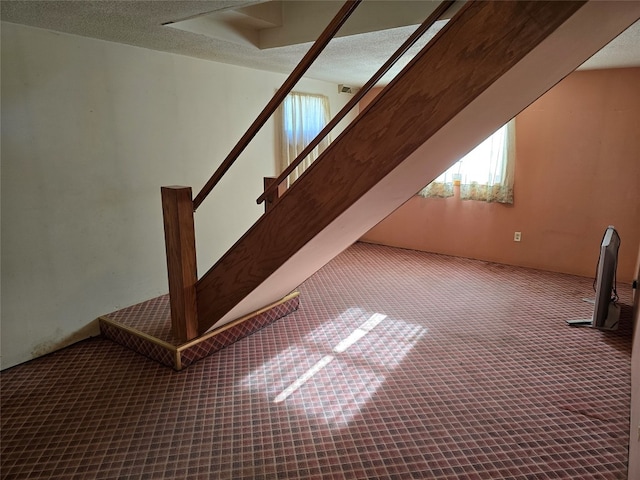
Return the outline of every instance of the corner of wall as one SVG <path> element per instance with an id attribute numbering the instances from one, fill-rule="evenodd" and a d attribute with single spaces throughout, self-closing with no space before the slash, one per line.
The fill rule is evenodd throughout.
<path id="1" fill-rule="evenodd" d="M 634 291 L 633 321 L 634 325 L 633 332 L 633 341 L 631 359 L 631 400 L 630 423 L 629 453 L 628 476 L 628 480 L 634 480 L 640 478 L 640 291 L 637 287 Z M 640 244 L 639 246 L 635 270 L 636 274 L 636 280 L 640 280 Z"/>

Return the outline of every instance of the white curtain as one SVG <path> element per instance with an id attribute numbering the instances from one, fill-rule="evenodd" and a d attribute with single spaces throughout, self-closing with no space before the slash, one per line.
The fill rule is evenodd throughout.
<path id="1" fill-rule="evenodd" d="M 320 95 L 292 92 L 285 99 L 280 109 L 282 130 L 281 144 L 282 148 L 281 159 L 281 171 L 285 169 L 304 149 L 326 125 L 330 119 L 329 102 L 328 97 Z M 298 178 L 304 171 L 320 154 L 331 143 L 328 135 L 323 139 L 289 176 L 287 180 L 287 186 Z"/>
<path id="2" fill-rule="evenodd" d="M 476 200 L 512 204 L 515 163 L 515 118 L 485 140 L 422 190 L 418 194 L 425 197 L 445 197 L 452 196 L 454 182 L 458 181 L 460 185 L 460 198 L 467 200 Z"/>

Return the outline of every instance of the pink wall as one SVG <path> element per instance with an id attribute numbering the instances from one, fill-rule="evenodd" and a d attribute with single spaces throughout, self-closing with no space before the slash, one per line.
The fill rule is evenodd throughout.
<path id="1" fill-rule="evenodd" d="M 414 197 L 362 237 L 363 241 L 593 277 L 601 236 L 609 224 L 616 225 L 622 240 L 617 279 L 626 282 L 633 278 L 638 245 L 640 241 L 640 86 L 640 68 L 576 72 L 566 78 L 520 114 L 516 118 L 517 156 L 515 183 L 515 202 L 513 206 L 461 200 L 457 197 L 442 199 Z M 513 242 L 514 231 L 522 231 L 522 242 Z"/>

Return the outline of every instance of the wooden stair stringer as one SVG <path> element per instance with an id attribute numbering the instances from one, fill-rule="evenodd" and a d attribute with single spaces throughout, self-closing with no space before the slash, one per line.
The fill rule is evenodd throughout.
<path id="1" fill-rule="evenodd" d="M 540 39 L 530 39 L 539 34 L 540 26 L 556 21 L 567 1 L 548 4 L 543 14 L 538 15 L 537 3 L 518 2 L 476 3 L 431 47 L 421 53 L 391 86 L 381 93 L 286 193 L 268 214 L 264 215 L 197 284 L 200 331 L 223 325 L 288 293 L 412 196 L 429 181 L 550 88 L 640 17 L 640 2 L 622 2 L 612 7 L 605 2 L 592 1 L 566 14 L 567 18 Z M 483 43 L 476 54 L 482 58 L 468 58 L 471 53 L 455 43 L 476 40 L 478 34 L 489 30 L 500 31 L 500 39 Z M 521 57 L 513 60 L 513 50 L 524 47 Z M 524 36 L 526 47 L 518 45 Z M 505 65 L 505 57 L 511 58 L 511 64 Z"/>

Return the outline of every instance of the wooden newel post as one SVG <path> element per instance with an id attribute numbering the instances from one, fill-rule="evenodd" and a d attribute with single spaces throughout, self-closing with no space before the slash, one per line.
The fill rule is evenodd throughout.
<path id="1" fill-rule="evenodd" d="M 277 191 L 270 195 L 265 198 L 264 203 L 265 213 L 269 211 L 273 205 L 275 199 L 277 194 Z M 263 183 L 264 191 L 266 191 L 276 179 L 275 177 L 263 177 Z"/>
<path id="2" fill-rule="evenodd" d="M 269 211 L 274 204 L 277 199 L 283 194 L 286 189 L 286 185 L 284 181 L 283 183 L 279 185 L 275 191 L 264 200 L 265 208 L 265 213 Z M 263 177 L 263 183 L 265 192 L 277 179 L 276 177 Z"/>
<path id="3" fill-rule="evenodd" d="M 197 272 L 192 194 L 191 187 L 173 186 L 161 187 L 169 288 L 172 326 L 174 335 L 181 341 L 188 341 L 198 336 L 198 328 L 195 284 L 197 280 Z"/>

